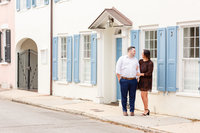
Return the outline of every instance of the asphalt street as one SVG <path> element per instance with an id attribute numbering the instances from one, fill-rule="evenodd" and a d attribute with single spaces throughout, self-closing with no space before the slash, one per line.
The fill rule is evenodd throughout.
<path id="1" fill-rule="evenodd" d="M 133 129 L 125 127 L 118 125 L 111 124 L 106 122 L 103 122 L 86 117 L 78 115 L 71 114 L 63 112 L 54 111 L 41 108 L 23 104 L 13 102 L 6 100 L 1 100 L 0 98 L 0 133 L 142 133 L 143 131 Z"/>

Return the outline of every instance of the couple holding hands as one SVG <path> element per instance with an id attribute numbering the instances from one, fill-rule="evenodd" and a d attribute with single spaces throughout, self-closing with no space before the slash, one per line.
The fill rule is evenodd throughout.
<path id="1" fill-rule="evenodd" d="M 148 50 L 143 50 L 142 54 L 142 58 L 138 63 L 138 59 L 134 57 L 136 53 L 135 47 L 131 46 L 127 49 L 128 53 L 128 54 L 119 58 L 116 65 L 116 72 L 118 80 L 120 84 L 121 94 L 121 101 L 122 105 L 123 113 L 124 116 L 128 116 L 127 109 L 127 96 L 129 91 L 130 116 L 134 116 L 135 102 L 136 93 L 136 89 L 139 89 L 141 92 L 141 96 L 144 106 L 144 113 L 141 115 L 147 116 L 145 115 L 150 115 L 150 111 L 148 108 L 148 91 L 152 91 L 152 77 L 153 67 L 153 63 L 150 59 L 150 51 Z"/>

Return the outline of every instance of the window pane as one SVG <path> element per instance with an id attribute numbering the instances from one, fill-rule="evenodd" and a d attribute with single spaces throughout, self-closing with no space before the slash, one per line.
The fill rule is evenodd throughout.
<path id="1" fill-rule="evenodd" d="M 195 57 L 198 58 L 199 58 L 199 48 L 196 48 Z"/>
<path id="2" fill-rule="evenodd" d="M 183 73 L 184 73 L 183 81 L 184 85 L 184 89 L 191 90 L 197 90 L 199 86 L 199 75 L 198 70 L 199 72 L 199 66 L 198 61 L 194 60 L 185 60 L 184 63 L 184 69 Z"/>
<path id="3" fill-rule="evenodd" d="M 88 52 L 84 51 L 84 58 L 88 57 L 87 56 L 87 53 Z"/>
<path id="4" fill-rule="evenodd" d="M 147 41 L 147 38 L 145 41 L 145 49 L 151 50 L 150 51 L 150 57 L 153 58 L 157 58 L 157 31 L 155 30 L 151 31 L 146 31 L 145 33 L 145 37 L 146 39 L 147 37 L 146 36 L 149 35 L 150 37 Z"/>
<path id="5" fill-rule="evenodd" d="M 184 47 L 194 47 L 194 38 L 184 38 Z"/>
<path id="6" fill-rule="evenodd" d="M 189 58 L 190 56 L 190 49 L 188 48 L 184 48 L 183 55 L 184 58 Z"/>
<path id="7" fill-rule="evenodd" d="M 154 50 L 149 51 L 152 52 L 150 54 L 152 59 L 153 57 L 154 59 Z"/>
<path id="8" fill-rule="evenodd" d="M 83 66 L 84 64 L 83 69 L 84 67 L 83 71 L 84 69 L 83 74 L 83 82 L 87 83 L 91 83 L 90 82 L 91 77 L 90 79 L 91 75 L 91 67 L 90 63 L 91 65 L 90 61 L 91 63 L 90 59 L 90 55 L 91 43 L 90 35 L 85 35 L 84 38 L 84 49 L 83 53 L 84 51 L 84 56 L 83 61 L 84 59 L 84 63 Z"/>
<path id="9" fill-rule="evenodd" d="M 90 58 L 90 51 L 88 51 L 87 54 L 88 56 L 86 57 Z"/>
<path id="10" fill-rule="evenodd" d="M 157 39 L 157 31 L 155 31 L 155 39 Z"/>
<path id="11" fill-rule="evenodd" d="M 66 37 L 61 37 L 61 44 L 60 49 L 61 47 L 61 53 L 60 51 L 61 55 L 61 58 L 66 58 L 67 57 L 66 53 L 67 55 L 67 46 Z"/>
<path id="12" fill-rule="evenodd" d="M 150 39 L 153 39 L 154 31 L 150 31 Z"/>
<path id="13" fill-rule="evenodd" d="M 85 39 L 84 42 L 84 58 L 90 58 L 90 54 L 91 44 L 90 39 L 91 41 L 90 36 L 91 35 L 85 35 L 84 38 Z"/>
<path id="14" fill-rule="evenodd" d="M 84 44 L 86 40 L 86 36 L 84 36 Z"/>
<path id="15" fill-rule="evenodd" d="M 196 38 L 196 47 L 199 47 L 199 38 Z"/>
<path id="16" fill-rule="evenodd" d="M 154 51 L 150 50 L 150 57 L 153 58 L 153 52 Z"/>
<path id="17" fill-rule="evenodd" d="M 87 48 L 87 43 L 85 41 L 84 46 L 84 50 L 88 49 Z"/>
<path id="18" fill-rule="evenodd" d="M 90 43 L 88 41 L 87 46 L 87 50 L 91 49 L 90 48 Z"/>
<path id="19" fill-rule="evenodd" d="M 64 43 L 66 44 L 66 36 L 64 39 Z"/>
<path id="20" fill-rule="evenodd" d="M 87 38 L 87 42 L 89 42 L 89 40 L 90 36 L 88 34 Z"/>
<path id="21" fill-rule="evenodd" d="M 153 46 L 153 41 L 150 41 L 150 49 L 151 49 L 155 48 Z"/>
<path id="22" fill-rule="evenodd" d="M 149 39 L 149 36 L 150 32 L 149 31 L 145 31 L 145 39 Z"/>
<path id="23" fill-rule="evenodd" d="M 145 49 L 149 49 L 149 41 L 145 41 Z"/>
<path id="24" fill-rule="evenodd" d="M 190 38 L 190 47 L 194 47 L 194 38 Z"/>
<path id="25" fill-rule="evenodd" d="M 193 58 L 194 58 L 194 48 L 190 48 L 190 57 Z"/>
<path id="26" fill-rule="evenodd" d="M 155 40 L 155 49 L 157 49 L 157 40 Z"/>
<path id="27" fill-rule="evenodd" d="M 187 37 L 194 36 L 194 34 L 195 28 L 193 27 L 189 27 L 191 28 L 184 28 L 184 37 Z"/>
<path id="28" fill-rule="evenodd" d="M 189 28 L 184 28 L 184 37 L 189 37 L 190 36 L 189 33 Z"/>
<path id="29" fill-rule="evenodd" d="M 200 37 L 199 36 L 199 27 L 196 27 L 196 36 Z"/>
<path id="30" fill-rule="evenodd" d="M 89 40 L 88 42 L 91 42 L 91 38 L 92 37 L 88 36 Z"/>
<path id="31" fill-rule="evenodd" d="M 194 32 L 195 28 L 193 27 L 191 28 L 190 29 L 190 36 L 194 36 Z"/>
<path id="32" fill-rule="evenodd" d="M 86 59 L 84 61 L 84 82 L 85 82 L 89 83 L 90 81 L 91 69 L 91 65 L 90 60 Z"/>

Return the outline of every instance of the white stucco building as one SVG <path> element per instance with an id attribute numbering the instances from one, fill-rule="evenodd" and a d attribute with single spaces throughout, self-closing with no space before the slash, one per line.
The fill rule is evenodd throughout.
<path id="1" fill-rule="evenodd" d="M 15 37 L 16 45 L 16 53 L 15 53 L 17 58 L 16 63 L 17 72 L 16 77 L 16 87 L 24 89 L 34 89 L 32 90 L 38 89 L 38 92 L 44 94 L 49 94 L 50 90 L 50 33 L 50 11 L 49 0 L 16 0 L 16 10 L 15 14 L 16 18 L 15 26 L 16 32 L 16 39 Z"/>
<path id="2" fill-rule="evenodd" d="M 88 99 L 98 103 L 107 103 L 114 102 L 120 99 L 119 85 L 116 79 L 115 70 L 116 61 L 121 55 L 125 55 L 128 46 L 132 45 L 136 47 L 137 57 L 140 58 L 143 49 L 149 49 L 152 55 L 151 56 L 154 63 L 153 86 L 153 90 L 149 95 L 149 107 L 152 112 L 179 116 L 191 118 L 200 119 L 200 116 L 198 103 L 200 102 L 199 79 L 200 74 L 199 69 L 199 27 L 200 23 L 199 8 L 200 1 L 196 0 L 166 0 L 168 1 L 153 0 L 149 1 L 145 0 L 136 1 L 124 0 L 83 0 L 57 0 L 53 2 L 53 91 L 53 95 L 76 98 Z M 50 3 L 48 3 L 28 9 L 20 10 L 16 11 L 16 39 L 18 52 L 21 49 L 26 49 L 29 43 L 28 49 L 32 49 L 37 52 L 38 58 L 38 93 L 49 94 L 50 86 L 50 30 Z M 143 105 L 140 96 L 140 92 L 138 90 L 136 100 L 136 108 L 143 110 Z M 45 3 L 46 1 L 40 2 Z"/>

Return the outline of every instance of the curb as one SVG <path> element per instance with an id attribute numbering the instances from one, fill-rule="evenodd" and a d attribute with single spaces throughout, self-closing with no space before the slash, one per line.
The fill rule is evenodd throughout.
<path id="1" fill-rule="evenodd" d="M 43 108 L 45 109 L 49 109 L 55 111 L 59 111 L 68 113 L 72 114 L 85 116 L 90 118 L 93 119 L 98 120 L 100 121 L 109 123 L 122 126 L 130 128 L 139 130 L 150 133 L 170 133 L 162 130 L 155 129 L 150 127 L 146 127 L 138 125 L 132 125 L 126 124 L 119 122 L 108 119 L 104 117 L 99 117 L 99 116 L 84 112 L 85 111 L 80 111 L 72 109 L 65 109 L 51 106 L 47 106 L 42 104 L 34 103 L 26 101 L 21 100 L 16 98 L 7 98 L 9 97 L 5 98 L 5 97 L 3 98 L 14 102 L 30 105 L 37 107 Z"/>

